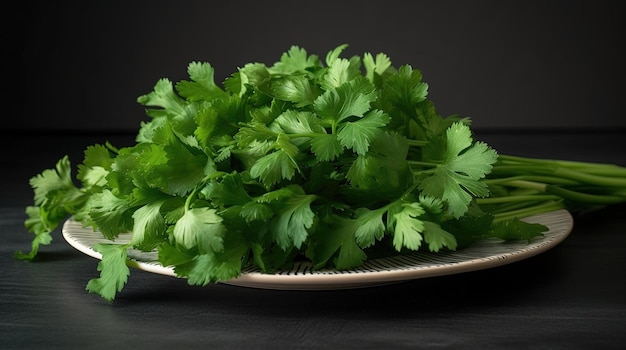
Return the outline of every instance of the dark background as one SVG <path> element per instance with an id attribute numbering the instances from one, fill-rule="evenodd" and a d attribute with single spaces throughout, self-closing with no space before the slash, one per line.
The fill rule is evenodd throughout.
<path id="1" fill-rule="evenodd" d="M 246 63 L 255 61 L 272 64 L 293 44 L 321 57 L 343 42 L 350 45 L 345 55 L 385 52 L 396 66 L 407 64 L 421 70 L 430 87 L 430 95 L 443 115 L 456 113 L 473 118 L 475 129 L 538 129 L 613 130 L 626 128 L 623 107 L 625 73 L 623 47 L 623 6 L 621 1 L 334 1 L 151 1 L 45 2 L 23 5 L 20 11 L 5 13 L 5 18 L 17 20 L 3 30 L 4 58 L 14 59 L 11 63 L 2 65 L 5 90 L 17 95 L 5 103 L 2 128 L 7 130 L 135 132 L 141 121 L 148 119 L 135 98 L 151 91 L 157 80 L 165 77 L 175 82 L 187 78 L 186 67 L 190 61 L 205 61 L 214 65 L 217 83 Z"/>
<path id="2" fill-rule="evenodd" d="M 276 291 L 215 285 L 194 289 L 184 281 L 136 270 L 112 305 L 84 290 L 88 280 L 97 276 L 97 262 L 68 245 L 56 230 L 52 244 L 41 248 L 38 262 L 28 263 L 12 258 L 14 250 L 28 250 L 32 236 L 24 229 L 25 206 L 34 204 L 28 180 L 67 154 L 75 165 L 87 145 L 109 141 L 118 148 L 131 142 L 140 122 L 148 119 L 135 98 L 151 91 L 158 78 L 185 79 L 187 64 L 194 60 L 210 62 L 216 69 L 218 82 L 249 61 L 273 63 L 294 43 L 322 56 L 341 43 L 349 43 L 347 54 L 386 52 L 396 65 L 407 64 L 420 69 L 442 114 L 457 113 L 472 117 L 484 140 L 502 154 L 626 164 L 626 119 L 624 113 L 623 1 L 325 1 L 129 1 L 19 2 L 3 9 L 0 35 L 2 89 L 0 135 L 0 240 L 0 349 L 169 349 L 188 348 L 247 349 L 401 349 L 623 349 L 626 343 L 625 204 L 576 216 L 572 234 L 558 246 L 532 258 L 481 271 L 428 278 L 372 288 L 329 291 Z"/>

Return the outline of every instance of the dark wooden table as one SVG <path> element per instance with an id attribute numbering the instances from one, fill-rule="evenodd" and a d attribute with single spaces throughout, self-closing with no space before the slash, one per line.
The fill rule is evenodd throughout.
<path id="1" fill-rule="evenodd" d="M 33 201 L 28 179 L 45 168 L 53 167 L 57 159 L 67 153 L 75 164 L 81 161 L 85 146 L 109 140 L 120 147 L 132 143 L 133 135 L 117 134 L 28 133 L 4 132 L 0 144 L 3 154 L 0 187 L 0 349 L 158 349 L 302 349 L 317 348 L 350 349 L 438 348 L 471 349 L 624 349 L 626 342 L 626 205 L 619 205 L 595 212 L 576 215 L 573 231 L 565 241 L 548 251 L 529 259 L 496 268 L 454 275 L 422 279 L 385 286 L 350 290 L 322 291 L 274 291 L 216 284 L 203 287 L 188 286 L 185 280 L 134 270 L 125 288 L 112 304 L 84 290 L 86 282 L 97 275 L 97 261 L 75 250 L 55 231 L 52 245 L 42 247 L 37 261 L 27 262 L 13 259 L 14 250 L 29 250 L 31 235 L 23 228 L 24 207 Z M 504 154 L 608 162 L 626 165 L 626 133 L 622 131 L 609 132 L 557 131 L 517 133 L 485 131 L 477 135 Z"/>

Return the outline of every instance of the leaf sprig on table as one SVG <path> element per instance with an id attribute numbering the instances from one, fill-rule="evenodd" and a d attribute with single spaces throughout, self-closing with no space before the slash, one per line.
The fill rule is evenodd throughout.
<path id="1" fill-rule="evenodd" d="M 88 282 L 87 290 L 112 301 L 125 284 L 131 271 L 126 267 L 127 248 L 158 252 L 158 261 L 195 286 L 236 278 L 250 264 L 267 273 L 286 268 L 298 260 L 310 261 L 315 269 L 349 269 L 360 266 L 368 257 L 424 250 L 433 252 L 461 249 L 479 239 L 530 240 L 546 232 L 546 226 L 521 221 L 525 217 L 564 208 L 576 210 L 626 201 L 626 169 L 616 165 L 534 159 L 502 155 L 473 136 L 468 117 L 438 115 L 420 71 L 406 65 L 395 68 L 386 54 L 342 57 L 346 44 L 329 51 L 324 60 L 294 45 L 271 66 L 252 62 L 238 69 L 219 86 L 214 82 L 214 69 L 209 63 L 193 62 L 187 68 L 189 79 L 175 83 L 165 78 L 158 81 L 153 91 L 138 98 L 150 119 L 140 126 L 134 146 L 118 148 L 108 143 L 87 146 L 82 163 L 78 165 L 75 185 L 68 157 L 29 180 L 34 190 L 34 205 L 27 208 L 26 227 L 34 236 L 30 253 L 16 252 L 18 258 L 33 259 L 42 245 L 51 243 L 53 231 L 70 216 L 113 242 L 93 247 L 104 256 L 98 267 L 101 276 Z M 115 238 L 123 232 L 133 232 L 130 244 L 115 244 Z"/>

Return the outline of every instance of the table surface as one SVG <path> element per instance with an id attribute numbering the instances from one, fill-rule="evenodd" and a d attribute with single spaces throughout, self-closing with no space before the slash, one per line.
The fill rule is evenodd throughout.
<path id="1" fill-rule="evenodd" d="M 420 348 L 488 349 L 531 349 L 618 349 L 626 344 L 626 256 L 626 205 L 618 205 L 593 212 L 576 215 L 573 231 L 561 244 L 532 258 L 499 267 L 453 275 L 419 279 L 390 285 L 348 290 L 322 291 L 279 291 L 215 284 L 203 287 L 190 286 L 182 279 L 133 270 L 127 284 L 112 304 L 85 290 L 86 281 L 97 276 L 97 260 L 75 250 L 63 240 L 59 230 L 55 231 L 51 245 L 42 247 L 37 259 L 31 263 L 12 258 L 13 251 L 29 249 L 31 236 L 24 228 L 24 207 L 33 203 L 28 179 L 54 163 L 67 153 L 74 164 L 82 162 L 82 152 L 87 146 L 107 140 L 118 146 L 131 145 L 133 135 L 86 133 L 7 133 L 2 138 L 3 162 L 0 203 L 0 349 L 29 349 L 106 348 L 119 349 L 132 348 L 305 349 L 310 348 L 369 349 Z M 605 162 L 626 165 L 626 133 L 622 131 L 606 132 L 491 132 L 477 134 L 501 153 L 525 156 Z"/>

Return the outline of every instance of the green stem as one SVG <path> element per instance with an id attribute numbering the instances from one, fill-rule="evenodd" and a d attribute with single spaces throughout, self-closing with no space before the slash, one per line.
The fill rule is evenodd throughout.
<path id="1" fill-rule="evenodd" d="M 191 205 L 193 200 L 196 199 L 198 191 L 205 186 L 208 181 L 218 175 L 214 173 L 206 176 L 201 180 L 199 182 L 189 195 L 187 197 L 184 205 L 185 211 L 187 211 L 191 209 Z"/>
<path id="2" fill-rule="evenodd" d="M 615 164 L 599 163 L 547 159 L 526 158 L 507 155 L 499 155 L 497 166 L 514 165 L 530 165 L 555 169 L 558 168 L 564 168 L 573 171 L 584 173 L 590 175 L 595 175 L 605 177 L 615 177 L 626 178 L 626 168 Z"/>
<path id="3" fill-rule="evenodd" d="M 557 195 L 549 194 L 537 194 L 535 195 L 521 195 L 505 196 L 497 197 L 477 198 L 476 200 L 477 204 L 481 205 L 488 204 L 494 204 L 516 202 L 538 201 L 551 200 L 557 200 L 561 198 Z"/>
<path id="4" fill-rule="evenodd" d="M 407 164 L 408 162 L 409 166 L 422 167 L 433 168 L 437 166 L 438 166 L 438 164 L 430 162 L 419 161 L 413 160 L 407 160 Z"/>
<path id="5" fill-rule="evenodd" d="M 515 219 L 516 218 L 520 219 L 534 215 L 540 214 L 560 209 L 564 209 L 566 207 L 562 201 L 555 201 L 553 202 L 547 202 L 537 205 L 516 210 L 494 214 L 494 222 L 497 222 Z"/>
<path id="6" fill-rule="evenodd" d="M 498 158 L 500 162 L 507 163 L 528 163 L 532 164 L 555 165 L 571 168 L 598 169 L 609 171 L 614 170 L 618 170 L 622 174 L 626 173 L 626 169 L 625 168 L 615 164 L 597 163 L 578 161 L 574 161 L 550 159 L 527 158 L 509 155 L 499 155 Z"/>
<path id="7" fill-rule="evenodd" d="M 559 168 L 553 173 L 556 175 L 561 176 L 575 180 L 585 183 L 594 185 L 603 186 L 626 187 L 626 178 L 620 178 L 603 176 L 584 173 L 577 171 L 564 168 Z"/>
<path id="8" fill-rule="evenodd" d="M 185 201 L 184 207 L 185 211 L 186 212 L 190 210 L 192 201 L 196 198 L 196 194 L 198 190 L 197 186 L 187 197 Z"/>
<path id="9" fill-rule="evenodd" d="M 514 180 L 506 183 L 507 186 L 528 189 L 535 190 L 541 192 L 545 192 L 547 184 L 539 182 L 528 181 L 522 180 Z"/>
<path id="10" fill-rule="evenodd" d="M 524 175 L 542 175 L 555 176 L 582 183 L 606 187 L 604 186 L 617 187 L 626 187 L 626 177 L 616 177 L 600 175 L 596 175 L 562 167 L 546 166 L 541 166 L 529 164 L 506 165 L 496 164 L 493 168 L 490 177 L 499 177 L 503 174 Z"/>
<path id="11" fill-rule="evenodd" d="M 319 133 L 298 133 L 294 134 L 284 134 L 290 138 L 299 138 L 304 137 L 313 138 L 324 135 L 328 135 L 327 134 Z"/>
<path id="12" fill-rule="evenodd" d="M 568 179 L 557 177 L 552 176 L 530 175 L 518 175 L 514 176 L 499 178 L 491 178 L 487 177 L 483 182 L 488 185 L 507 185 L 508 182 L 521 180 L 524 181 L 546 183 L 564 185 L 576 185 L 581 183 Z"/>
<path id="13" fill-rule="evenodd" d="M 576 202 L 580 203 L 595 204 L 615 204 L 620 203 L 626 201 L 626 197 L 615 195 L 603 195 L 595 194 L 583 193 L 568 189 L 557 186 L 548 185 L 546 188 L 546 191 L 562 198 Z"/>
<path id="14" fill-rule="evenodd" d="M 517 202 L 501 203 L 490 205 L 488 211 L 493 214 L 504 213 L 512 211 L 526 208 L 535 206 L 545 202 L 543 201 L 526 201 L 522 202 Z"/>
<path id="15" fill-rule="evenodd" d="M 428 144 L 429 143 L 428 141 L 418 140 L 407 139 L 409 146 L 422 147 Z"/>

